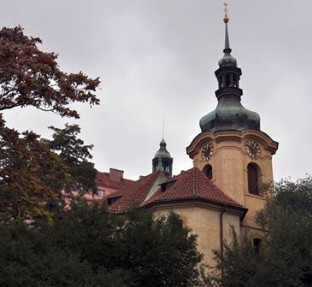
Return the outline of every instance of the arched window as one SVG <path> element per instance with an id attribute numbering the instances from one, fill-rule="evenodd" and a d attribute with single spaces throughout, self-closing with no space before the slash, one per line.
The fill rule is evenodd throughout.
<path id="1" fill-rule="evenodd" d="M 254 238 L 253 241 L 254 250 L 257 255 L 260 255 L 261 253 L 262 245 L 261 247 L 262 243 L 261 239 L 257 238 Z"/>
<path id="2" fill-rule="evenodd" d="M 209 179 L 211 180 L 212 178 L 212 166 L 209 164 L 205 166 L 203 172 L 204 170 L 204 172 Z"/>
<path id="3" fill-rule="evenodd" d="M 231 85 L 231 79 L 230 75 L 227 74 L 225 77 L 225 87 L 230 87 Z"/>
<path id="4" fill-rule="evenodd" d="M 234 87 L 238 87 L 238 79 L 237 75 L 234 75 L 233 78 L 233 85 Z"/>
<path id="5" fill-rule="evenodd" d="M 260 170 L 259 166 L 253 163 L 249 163 L 247 167 L 248 179 L 248 189 L 249 193 L 256 195 L 260 195 L 259 192 Z"/>

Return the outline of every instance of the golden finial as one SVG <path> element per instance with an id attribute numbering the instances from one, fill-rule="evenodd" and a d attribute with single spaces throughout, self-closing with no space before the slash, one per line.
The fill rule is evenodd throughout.
<path id="1" fill-rule="evenodd" d="M 227 23 L 229 22 L 228 13 L 228 7 L 227 0 L 223 0 L 224 10 L 225 15 L 223 21 L 225 22 L 223 23 Z"/>

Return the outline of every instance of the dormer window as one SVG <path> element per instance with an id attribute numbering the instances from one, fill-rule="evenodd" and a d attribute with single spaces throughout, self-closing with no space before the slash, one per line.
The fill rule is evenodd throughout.
<path id="1" fill-rule="evenodd" d="M 112 205 L 114 203 L 119 199 L 122 197 L 120 196 L 116 196 L 118 197 L 112 197 L 107 199 L 107 202 L 108 206 Z"/>
<path id="2" fill-rule="evenodd" d="M 105 195 L 105 191 L 100 189 L 99 188 L 96 192 L 97 195 L 103 197 Z"/>
<path id="3" fill-rule="evenodd" d="M 165 192 L 167 190 L 171 188 L 175 181 L 167 181 L 169 182 L 165 182 L 161 184 L 161 192 Z"/>

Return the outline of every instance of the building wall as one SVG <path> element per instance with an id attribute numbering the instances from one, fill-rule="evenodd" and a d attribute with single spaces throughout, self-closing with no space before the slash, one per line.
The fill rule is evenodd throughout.
<path id="1" fill-rule="evenodd" d="M 233 226 L 239 236 L 240 234 L 240 216 L 234 212 L 228 211 L 223 213 L 222 218 L 222 224 L 220 224 L 221 218 L 222 208 L 199 203 L 195 204 L 187 203 L 189 204 L 174 205 L 155 207 L 153 209 L 154 216 L 166 216 L 171 212 L 178 214 L 183 222 L 184 225 L 189 227 L 193 232 L 193 233 L 198 235 L 197 241 L 198 243 L 198 250 L 204 255 L 203 262 L 212 266 L 216 263 L 213 260 L 213 250 L 220 250 L 221 246 L 221 225 L 223 225 L 223 239 L 227 242 L 231 242 L 231 226 Z"/>
<path id="2" fill-rule="evenodd" d="M 221 131 L 213 133 L 204 132 L 198 135 L 187 149 L 188 154 L 193 160 L 194 166 L 203 171 L 208 164 L 212 166 L 212 181 L 226 194 L 239 203 L 248 208 L 248 212 L 245 217 L 243 224 L 245 227 L 256 230 L 260 228 L 255 224 L 255 215 L 258 210 L 262 209 L 265 203 L 265 196 L 261 195 L 254 195 L 249 193 L 248 188 L 248 176 L 247 167 L 249 163 L 254 163 L 260 168 L 259 183 L 260 191 L 262 186 L 273 182 L 272 157 L 279 145 L 271 139 L 268 135 L 260 131 L 254 130 L 245 130 L 243 131 Z M 251 140 L 256 142 L 260 148 L 259 156 L 253 158 L 246 152 L 246 143 Z M 212 143 L 213 149 L 211 156 L 209 159 L 203 157 L 202 152 L 202 148 L 207 142 Z"/>

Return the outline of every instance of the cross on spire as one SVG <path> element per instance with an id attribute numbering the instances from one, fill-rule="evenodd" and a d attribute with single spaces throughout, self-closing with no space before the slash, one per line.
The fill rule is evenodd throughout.
<path id="1" fill-rule="evenodd" d="M 227 16 L 228 10 L 228 4 L 226 0 L 223 0 L 224 9 L 225 15 L 226 16 Z"/>

